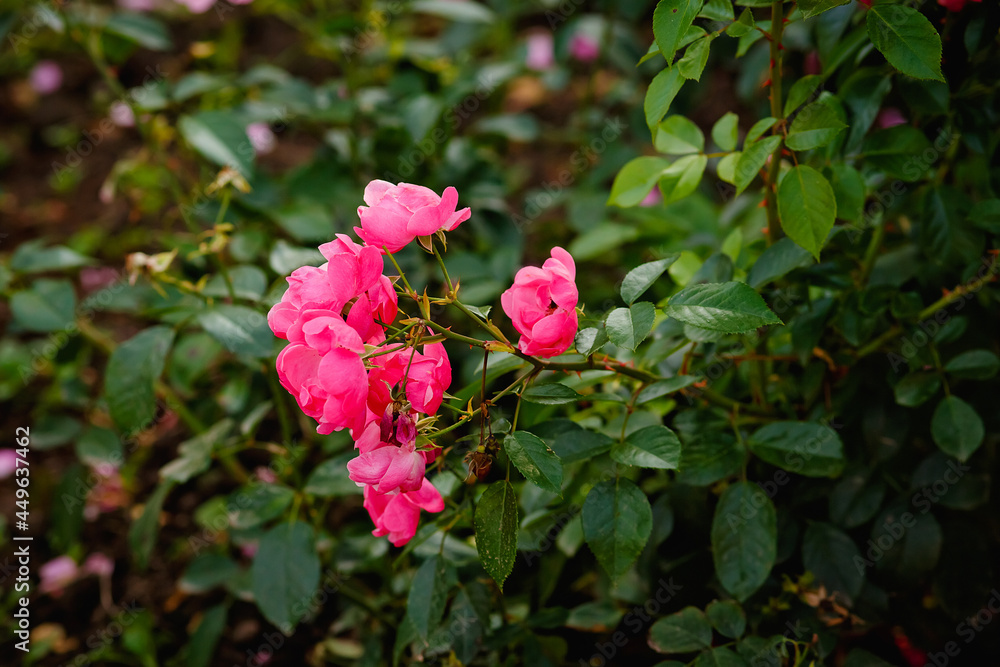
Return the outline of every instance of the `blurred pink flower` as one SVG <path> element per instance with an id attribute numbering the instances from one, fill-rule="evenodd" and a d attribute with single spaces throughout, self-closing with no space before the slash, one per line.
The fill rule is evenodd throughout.
<path id="1" fill-rule="evenodd" d="M 967 1 L 975 2 L 979 3 L 983 0 L 938 0 L 938 4 L 945 7 L 950 11 L 955 12 L 961 11 L 964 7 Z"/>
<path id="2" fill-rule="evenodd" d="M 123 9 L 136 12 L 150 11 L 156 8 L 159 3 L 158 0 L 117 0 L 117 5 Z"/>
<path id="3" fill-rule="evenodd" d="M 598 58 L 600 54 L 600 46 L 597 40 L 588 34 L 581 32 L 577 32 L 571 39 L 569 45 L 569 51 L 571 56 L 582 62 L 588 63 L 592 62 Z"/>
<path id="4" fill-rule="evenodd" d="M 531 69 L 539 71 L 546 70 L 552 67 L 554 63 L 554 53 L 553 38 L 550 32 L 534 32 L 527 37 L 527 51 L 525 61 L 526 66 Z"/>
<path id="5" fill-rule="evenodd" d="M 61 86 L 63 82 L 63 73 L 59 65 L 53 61 L 49 60 L 41 60 L 34 66 L 29 75 L 29 81 L 31 86 L 36 93 L 43 95 L 51 94 L 58 90 Z"/>
<path id="6" fill-rule="evenodd" d="M 576 308 L 578 300 L 578 292 L 575 282 L 575 264 L 571 254 L 559 247 L 555 247 L 541 268 L 529 266 L 521 268 L 517 273 L 513 285 L 501 295 L 501 304 L 504 311 L 511 319 L 515 328 L 522 336 L 517 346 L 524 354 L 543 357 L 554 357 L 566 351 L 573 343 L 578 327 Z"/>
<path id="7" fill-rule="evenodd" d="M 662 202 L 662 195 L 658 187 L 654 187 L 638 205 L 642 207 L 651 207 L 657 205 Z"/>
<path id="8" fill-rule="evenodd" d="M 364 201 L 368 206 L 360 206 L 357 211 L 362 225 L 353 229 L 367 245 L 382 249 L 384 245 L 389 252 L 396 252 L 419 236 L 428 236 L 440 231 L 451 231 L 471 216 L 469 207 L 457 211 L 458 193 L 454 187 L 446 188 L 441 197 L 426 187 L 404 183 L 394 184 L 381 180 L 374 180 L 365 188 Z"/>
<path id="9" fill-rule="evenodd" d="M 135 118 L 134 113 L 129 105 L 121 101 L 116 101 L 111 106 L 109 110 L 109 117 L 114 124 L 120 127 L 133 127 L 135 124 Z"/>
<path id="10" fill-rule="evenodd" d="M 102 553 L 92 553 L 86 560 L 82 567 L 82 571 L 86 573 L 101 577 L 110 577 L 114 570 L 114 560 Z"/>
<path id="11" fill-rule="evenodd" d="M 78 578 L 80 571 L 76 563 L 71 557 L 64 555 L 49 561 L 41 566 L 38 571 L 39 579 L 39 591 L 43 593 L 51 593 L 57 596 L 70 584 Z"/>
<path id="12" fill-rule="evenodd" d="M 275 474 L 269 467 L 259 466 L 254 471 L 256 478 L 261 482 L 267 484 L 273 484 L 278 480 Z"/>
<path id="13" fill-rule="evenodd" d="M 419 520 L 420 509 L 430 512 L 441 512 L 444 508 L 444 503 L 439 491 L 424 477 L 421 487 L 417 491 L 388 494 L 379 493 L 369 486 L 364 489 L 364 505 L 376 527 L 371 534 L 378 537 L 387 535 L 393 545 L 399 547 L 410 541 L 415 534 Z"/>
<path id="14" fill-rule="evenodd" d="M 245 558 L 252 559 L 256 554 L 258 550 L 259 546 L 259 542 L 255 540 L 240 545 L 240 552 Z"/>
<path id="15" fill-rule="evenodd" d="M 16 461 L 18 457 L 14 449 L 0 449 L 0 479 L 5 479 L 13 475 L 17 465 Z"/>
<path id="16" fill-rule="evenodd" d="M 908 122 L 906 118 L 898 108 L 892 107 L 885 107 L 880 110 L 876 119 L 876 124 L 879 128 L 884 129 L 890 128 L 898 125 L 902 125 Z"/>
<path id="17" fill-rule="evenodd" d="M 276 143 L 275 136 L 267 123 L 261 122 L 255 122 L 250 124 L 246 128 L 246 132 L 255 152 L 260 155 L 268 154 L 274 150 Z"/>
<path id="18" fill-rule="evenodd" d="M 247 5 L 251 4 L 254 0 L 227 0 L 231 3 L 229 4 L 238 5 Z"/>
<path id="19" fill-rule="evenodd" d="M 804 61 L 804 73 L 810 75 L 819 75 L 822 71 L 822 65 L 817 51 L 815 50 L 808 52 Z"/>
<path id="20" fill-rule="evenodd" d="M 109 463 L 100 463 L 95 469 L 96 473 L 100 476 L 100 480 L 91 488 L 87 496 L 84 512 L 84 517 L 90 521 L 97 519 L 100 514 L 114 511 L 126 506 L 130 502 L 130 497 L 124 486 L 120 472 Z"/>

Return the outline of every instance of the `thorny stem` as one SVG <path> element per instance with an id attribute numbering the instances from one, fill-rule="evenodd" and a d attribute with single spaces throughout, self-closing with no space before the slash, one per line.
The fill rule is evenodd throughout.
<path id="1" fill-rule="evenodd" d="M 784 24 L 783 11 L 783 0 L 773 0 L 770 42 L 770 100 L 771 116 L 778 120 L 776 126 L 781 130 L 784 122 L 782 110 L 782 87 L 781 44 Z M 765 191 L 765 199 L 768 224 L 768 241 L 770 245 L 780 238 L 781 231 L 777 213 L 777 204 L 776 183 L 780 168 L 780 163 L 784 140 L 781 140 L 772 154 Z"/>

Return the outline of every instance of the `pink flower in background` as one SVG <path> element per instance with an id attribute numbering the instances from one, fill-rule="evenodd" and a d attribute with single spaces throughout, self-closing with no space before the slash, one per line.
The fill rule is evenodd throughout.
<path id="1" fill-rule="evenodd" d="M 890 107 L 885 107 L 879 111 L 875 123 L 880 129 L 885 129 L 904 124 L 908 122 L 906 118 L 898 108 Z"/>
<path id="2" fill-rule="evenodd" d="M 271 468 L 263 466 L 259 466 L 254 470 L 254 474 L 259 481 L 266 484 L 273 484 L 277 482 L 277 477 Z"/>
<path id="3" fill-rule="evenodd" d="M 453 187 L 446 188 L 441 197 L 426 187 L 404 183 L 394 184 L 380 180 L 374 180 L 365 188 L 364 199 L 367 205 L 357 208 L 362 226 L 353 228 L 366 244 L 381 249 L 384 245 L 389 252 L 396 252 L 419 236 L 428 236 L 440 231 L 451 231 L 471 216 L 469 207 L 456 211 L 458 200 L 457 190 Z"/>
<path id="4" fill-rule="evenodd" d="M 123 9 L 138 12 L 150 11 L 156 8 L 159 3 L 158 0 L 117 0 L 117 5 Z"/>
<path id="5" fill-rule="evenodd" d="M 369 486 L 364 489 L 364 505 L 376 527 L 372 534 L 377 537 L 387 535 L 393 545 L 399 547 L 410 541 L 415 534 L 419 521 L 420 509 L 430 512 L 441 512 L 444 508 L 443 499 L 435 487 L 425 477 L 419 490 L 390 494 L 379 493 Z"/>
<path id="6" fill-rule="evenodd" d="M 525 354 L 544 357 L 554 357 L 564 352 L 572 345 L 578 326 L 576 307 L 578 300 L 578 292 L 575 283 L 575 264 L 570 254 L 559 246 L 551 250 L 551 258 L 546 260 L 542 267 L 523 267 L 517 272 L 513 285 L 501 295 L 501 302 L 504 312 L 510 317 L 515 328 L 522 335 L 517 347 Z"/>
<path id="7" fill-rule="evenodd" d="M 554 48 L 552 35 L 548 32 L 535 32 L 527 37 L 527 51 L 525 61 L 525 65 L 530 69 L 541 71 L 549 69 L 554 65 Z"/>
<path id="8" fill-rule="evenodd" d="M 569 52 L 571 56 L 580 61 L 586 63 L 595 61 L 600 56 L 600 46 L 597 40 L 588 34 L 581 32 L 577 32 L 571 39 L 569 45 Z"/>
<path id="9" fill-rule="evenodd" d="M 103 267 L 86 267 L 82 268 L 79 275 L 81 288 L 85 293 L 90 293 L 109 286 L 119 279 L 119 274 L 115 269 L 105 266 Z"/>
<path id="10" fill-rule="evenodd" d="M 658 187 L 654 187 L 639 204 L 640 207 L 650 207 L 658 205 L 662 202 L 662 195 Z"/>
<path id="11" fill-rule="evenodd" d="M 62 594 L 63 590 L 80 576 L 80 571 L 76 563 L 71 557 L 63 555 L 47 562 L 39 568 L 39 591 L 43 593 L 51 593 L 57 596 Z"/>
<path id="12" fill-rule="evenodd" d="M 950 11 L 955 12 L 961 11 L 964 7 L 967 1 L 976 2 L 980 2 L 983 0 L 938 0 L 938 4 L 946 8 Z"/>
<path id="13" fill-rule="evenodd" d="M 41 60 L 34 66 L 29 75 L 29 82 L 33 90 L 38 94 L 45 95 L 56 92 L 61 86 L 63 82 L 63 73 L 59 65 L 53 61 L 49 60 Z"/>
<path id="14" fill-rule="evenodd" d="M 267 123 L 261 122 L 255 122 L 250 124 L 245 128 L 247 135 L 254 150 L 258 155 L 268 154 L 274 150 L 276 143 L 275 136 Z"/>
<path id="15" fill-rule="evenodd" d="M 5 479 L 13 475 L 18 463 L 16 463 L 18 456 L 15 450 L 11 449 L 0 449 L 0 479 Z"/>
<path id="16" fill-rule="evenodd" d="M 114 570 L 114 560 L 102 553 L 93 553 L 87 558 L 82 567 L 81 571 L 87 574 L 91 574 L 101 577 L 110 577 Z"/>
<path id="17" fill-rule="evenodd" d="M 134 113 L 129 105 L 121 101 L 116 101 L 111 106 L 109 110 L 109 116 L 112 122 L 119 127 L 134 127 L 135 123 L 135 118 Z"/>
<path id="18" fill-rule="evenodd" d="M 193 13 L 200 14 L 205 12 L 215 4 L 215 0 L 176 0 L 176 2 L 185 6 Z"/>

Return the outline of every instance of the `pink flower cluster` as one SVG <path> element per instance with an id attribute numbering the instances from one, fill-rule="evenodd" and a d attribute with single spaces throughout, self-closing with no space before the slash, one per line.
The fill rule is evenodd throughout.
<path id="1" fill-rule="evenodd" d="M 394 545 L 405 544 L 415 534 L 420 508 L 434 513 L 444 509 L 440 494 L 423 475 L 437 452 L 418 450 L 416 444 L 419 419 L 435 414 L 451 381 L 451 365 L 442 343 L 407 347 L 396 341 L 386 345 L 386 328 L 398 315 L 397 295 L 392 280 L 383 274 L 383 251 L 397 251 L 418 236 L 453 229 L 470 216 L 468 208 L 456 212 L 458 194 L 449 187 L 441 197 L 421 186 L 373 181 L 365 190 L 366 207 L 359 208 L 361 227 L 356 230 L 366 243 L 358 244 L 344 234 L 319 247 L 327 262 L 319 267 L 300 267 L 287 278 L 290 287 L 268 314 L 268 322 L 275 335 L 290 342 L 279 354 L 276 364 L 281 384 L 293 395 L 303 412 L 317 421 L 320 434 L 348 428 L 360 453 L 348 466 L 351 479 L 365 488 L 365 504 L 376 527 L 375 536 L 387 535 Z"/>
<path id="2" fill-rule="evenodd" d="M 281 383 L 295 398 L 303 412 L 317 421 L 320 434 L 348 429 L 360 454 L 346 465 L 351 479 L 364 488 L 364 504 L 375 525 L 374 536 L 386 535 L 395 546 L 403 545 L 415 535 L 420 511 L 441 512 L 444 506 L 440 493 L 425 477 L 426 465 L 434 460 L 438 449 L 418 449 L 418 434 L 423 419 L 435 415 L 452 380 L 451 363 L 441 342 L 417 343 L 387 338 L 386 331 L 398 315 L 397 293 L 392 280 L 383 274 L 383 254 L 396 252 L 417 238 L 451 231 L 471 216 L 468 208 L 457 210 L 458 192 L 450 186 L 441 196 L 422 186 L 376 180 L 365 187 L 365 206 L 358 207 L 360 226 L 354 229 L 364 242 L 360 245 L 344 234 L 318 248 L 328 262 L 319 267 L 301 266 L 288 277 L 289 288 L 268 314 L 268 322 L 275 335 L 290 342 L 277 356 L 276 366 Z M 522 337 L 517 345 L 523 354 L 545 357 L 559 356 L 572 345 L 578 326 L 574 260 L 567 251 L 556 247 L 542 266 L 519 269 L 512 287 L 501 296 L 503 308 Z"/>

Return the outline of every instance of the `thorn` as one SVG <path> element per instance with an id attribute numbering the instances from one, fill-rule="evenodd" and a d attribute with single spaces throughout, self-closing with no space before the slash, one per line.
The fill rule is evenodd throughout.
<path id="1" fill-rule="evenodd" d="M 762 85 L 761 87 L 764 88 L 768 87 L 771 85 L 772 81 L 771 77 L 770 79 L 769 77 Z"/>

